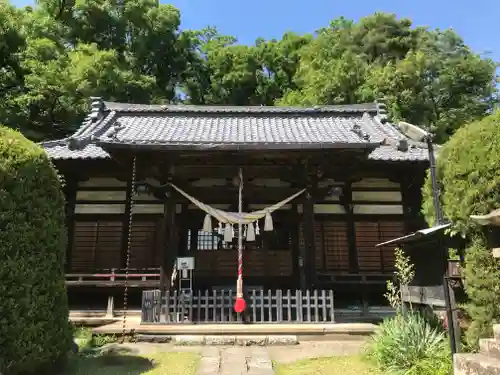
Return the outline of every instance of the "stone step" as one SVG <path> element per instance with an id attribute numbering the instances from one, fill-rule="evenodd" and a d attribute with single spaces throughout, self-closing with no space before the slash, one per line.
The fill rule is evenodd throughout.
<path id="1" fill-rule="evenodd" d="M 480 353 L 484 354 L 485 355 L 499 359 L 500 359 L 500 340 L 494 339 L 481 339 L 479 343 L 480 345 Z"/>
<path id="2" fill-rule="evenodd" d="M 500 324 L 495 324 L 493 325 L 494 333 L 494 338 L 498 340 L 500 340 Z"/>
<path id="3" fill-rule="evenodd" d="M 226 348 L 210 347 L 205 347 L 201 353 L 201 358 L 196 375 L 274 375 L 274 371 L 270 357 L 266 349 L 262 348 L 246 348 L 230 347 Z"/>
<path id="4" fill-rule="evenodd" d="M 296 335 L 270 335 L 266 336 L 248 335 L 235 336 L 227 335 L 174 335 L 172 338 L 172 342 L 177 345 L 196 345 L 219 346 L 262 346 L 285 345 L 297 345 L 299 342 Z"/>
<path id="5" fill-rule="evenodd" d="M 455 354 L 454 359 L 454 375 L 500 375 L 500 360 L 498 359 L 481 354 L 459 353 L 461 354 Z"/>

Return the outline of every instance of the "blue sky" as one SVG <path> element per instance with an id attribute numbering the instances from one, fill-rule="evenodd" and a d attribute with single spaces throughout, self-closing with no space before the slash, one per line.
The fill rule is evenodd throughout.
<path id="1" fill-rule="evenodd" d="M 341 16 L 355 20 L 378 11 L 392 12 L 401 17 L 411 18 L 414 24 L 436 28 L 454 28 L 477 53 L 486 53 L 496 61 L 500 61 L 500 33 L 498 32 L 500 20 L 500 0 L 333 0 L 254 0 L 250 1 L 234 0 L 173 0 L 168 2 L 180 9 L 182 18 L 182 28 L 202 28 L 208 25 L 215 26 L 223 33 L 236 36 L 241 43 L 252 43 L 257 37 L 278 38 L 286 31 L 301 33 L 311 32 L 328 24 L 331 19 Z M 19 6 L 33 3 L 29 0 L 12 0 Z"/>

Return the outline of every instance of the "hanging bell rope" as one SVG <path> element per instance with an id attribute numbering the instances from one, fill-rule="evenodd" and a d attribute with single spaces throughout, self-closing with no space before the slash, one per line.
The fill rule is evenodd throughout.
<path id="1" fill-rule="evenodd" d="M 129 210 L 129 218 L 127 240 L 127 247 L 125 269 L 124 291 L 123 302 L 124 311 L 123 313 L 122 330 L 122 334 L 121 341 L 124 343 L 126 335 L 127 310 L 128 296 L 128 281 L 130 260 L 131 248 L 132 236 L 132 232 L 134 204 L 134 197 L 136 177 L 136 157 L 134 156 L 132 164 L 131 185 L 132 190 L 130 195 Z"/>
<path id="2" fill-rule="evenodd" d="M 242 313 L 246 308 L 246 301 L 244 300 L 243 289 L 243 242 L 242 223 L 241 216 L 242 218 L 243 185 L 243 181 L 242 170 L 240 167 L 239 172 L 239 184 L 238 207 L 238 214 L 240 215 L 240 219 L 238 222 L 238 261 L 237 280 L 237 284 L 236 299 L 234 307 L 235 312 Z"/>

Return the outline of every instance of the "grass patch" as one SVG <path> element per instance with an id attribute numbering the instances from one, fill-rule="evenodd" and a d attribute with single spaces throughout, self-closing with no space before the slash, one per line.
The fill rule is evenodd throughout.
<path id="1" fill-rule="evenodd" d="M 199 357 L 196 353 L 182 352 L 171 352 L 167 353 L 159 353 L 148 356 L 142 356 L 114 354 L 108 354 L 92 357 L 88 357 L 78 356 L 72 360 L 68 369 L 64 373 L 64 375 L 194 375 L 199 361 Z"/>
<path id="2" fill-rule="evenodd" d="M 336 374 L 347 375 L 383 375 L 372 367 L 366 362 L 359 357 L 355 356 L 343 356 L 339 357 L 328 357 L 303 360 L 290 364 L 275 364 L 276 375 L 332 375 Z"/>

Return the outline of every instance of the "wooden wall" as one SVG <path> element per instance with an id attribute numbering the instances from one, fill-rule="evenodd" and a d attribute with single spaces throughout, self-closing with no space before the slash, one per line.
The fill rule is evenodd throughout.
<path id="1" fill-rule="evenodd" d="M 403 213 L 403 204 L 400 184 L 384 179 L 366 179 L 352 183 L 352 190 L 351 197 L 347 197 L 352 205 L 352 215 L 348 215 L 339 197 L 328 197 L 318 200 L 314 206 L 315 218 L 315 267 L 318 272 L 335 273 L 347 273 L 355 271 L 362 273 L 389 273 L 394 271 L 394 247 L 375 248 L 376 244 L 405 235 L 405 225 Z M 349 224 L 354 235 L 352 249 L 356 263 L 355 269 L 350 262 Z M 304 228 L 301 222 L 299 242 L 300 246 L 304 247 Z M 303 209 L 299 204 L 299 213 Z"/>
<path id="2" fill-rule="evenodd" d="M 78 183 L 74 216 L 72 246 L 70 262 L 72 272 L 89 272 L 100 269 L 120 268 L 124 261 L 123 245 L 124 241 L 128 241 L 128 234 L 123 231 L 127 229 L 128 218 L 125 212 L 127 201 L 127 186 L 126 182 L 111 178 L 95 178 Z M 139 195 L 134 197 L 133 221 L 130 242 L 130 260 L 129 267 L 134 268 L 148 268 L 161 266 L 160 251 L 162 240 L 162 223 L 164 207 L 163 203 L 148 195 Z"/>
<path id="3" fill-rule="evenodd" d="M 318 272 L 347 273 L 353 271 L 353 246 L 349 239 L 349 233 L 355 234 L 354 257 L 357 265 L 356 272 L 367 273 L 388 273 L 394 270 L 394 257 L 393 248 L 375 248 L 375 244 L 404 235 L 403 204 L 400 184 L 384 179 L 364 179 L 352 184 L 349 200 L 352 205 L 352 215 L 346 213 L 345 206 L 338 197 L 321 197 L 314 203 L 315 223 L 315 267 Z M 123 232 L 129 219 L 124 215 L 127 204 L 127 187 L 125 182 L 110 178 L 94 178 L 78 184 L 76 199 L 71 257 L 71 269 L 75 272 L 89 272 L 96 269 L 118 267 L 123 263 L 123 241 L 127 239 Z M 297 234 L 297 247 L 304 247 L 302 204 L 290 205 L 273 215 L 276 227 L 283 225 L 290 230 L 290 243 L 278 249 L 259 248 L 250 243 L 245 251 L 245 275 L 259 277 L 293 277 L 298 252 L 291 240 Z M 130 268 L 160 267 L 161 262 L 164 204 L 148 194 L 135 197 L 131 244 L 131 255 Z M 197 208 L 186 203 L 177 205 L 177 222 L 179 229 L 180 254 L 188 256 L 193 254 L 196 259 L 196 276 L 201 277 L 230 277 L 235 275 L 237 258 L 234 249 L 189 251 L 187 244 L 187 231 L 201 228 L 203 216 Z M 248 209 L 260 209 L 260 205 L 256 202 Z M 159 184 L 152 179 L 151 184 Z M 224 209 L 227 205 L 219 207 Z"/>

